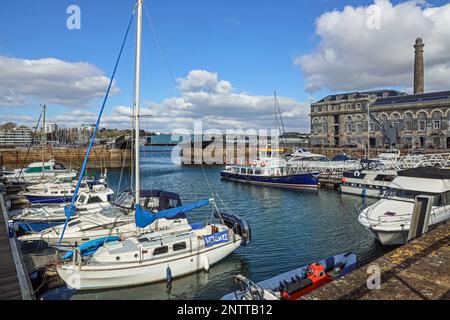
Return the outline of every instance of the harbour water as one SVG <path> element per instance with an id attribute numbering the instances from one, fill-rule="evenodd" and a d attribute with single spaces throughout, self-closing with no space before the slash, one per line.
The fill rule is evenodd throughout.
<path id="1" fill-rule="evenodd" d="M 272 188 L 234 183 L 219 180 L 221 167 L 187 167 L 172 163 L 171 149 L 166 147 L 147 147 L 142 150 L 141 159 L 141 183 L 143 189 L 163 189 L 179 193 L 184 203 L 211 197 L 211 193 L 218 193 L 229 209 L 248 220 L 252 229 L 252 243 L 247 247 L 242 247 L 223 261 L 210 269 L 209 273 L 201 272 L 174 280 L 169 293 L 166 283 L 161 283 L 129 288 L 104 291 L 76 292 L 63 288 L 47 293 L 44 298 L 51 299 L 218 299 L 234 289 L 233 276 L 241 274 L 257 282 L 328 256 L 348 251 L 357 253 L 362 263 L 375 259 L 383 253 L 372 234 L 358 223 L 356 207 L 362 203 L 360 197 L 342 195 L 332 190 L 304 191 Z M 120 191 L 130 187 L 130 169 L 108 171 L 109 185 L 117 192 L 120 183 Z M 206 207 L 188 215 L 190 222 L 203 221 L 211 216 L 211 209 Z"/>

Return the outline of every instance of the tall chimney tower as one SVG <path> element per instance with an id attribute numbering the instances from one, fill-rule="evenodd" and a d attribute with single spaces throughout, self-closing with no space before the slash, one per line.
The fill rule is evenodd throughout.
<path id="1" fill-rule="evenodd" d="M 414 46 L 415 50 L 414 76 L 414 94 L 423 94 L 424 92 L 424 46 L 425 46 L 422 39 L 421 38 L 417 38 Z"/>

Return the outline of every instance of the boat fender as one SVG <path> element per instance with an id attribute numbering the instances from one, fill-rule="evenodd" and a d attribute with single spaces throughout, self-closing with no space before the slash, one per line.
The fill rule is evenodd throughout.
<path id="1" fill-rule="evenodd" d="M 167 266 L 166 271 L 166 279 L 167 283 L 171 283 L 172 281 L 172 272 L 169 266 Z"/>
<path id="2" fill-rule="evenodd" d="M 209 263 L 208 258 L 206 255 L 202 255 L 202 258 L 204 266 L 204 270 L 207 272 L 208 272 L 210 267 Z"/>

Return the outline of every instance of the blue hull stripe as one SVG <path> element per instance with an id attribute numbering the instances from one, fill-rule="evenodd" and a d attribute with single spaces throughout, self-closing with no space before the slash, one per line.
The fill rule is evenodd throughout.
<path id="1" fill-rule="evenodd" d="M 302 174 L 278 177 L 278 176 L 271 177 L 247 175 L 235 174 L 224 172 L 220 172 L 223 179 L 245 183 L 272 186 L 280 187 L 299 188 L 318 188 L 319 179 L 311 174 Z"/>

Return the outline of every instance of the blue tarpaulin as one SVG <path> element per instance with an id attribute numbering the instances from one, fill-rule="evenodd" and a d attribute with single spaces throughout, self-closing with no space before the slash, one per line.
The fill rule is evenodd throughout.
<path id="1" fill-rule="evenodd" d="M 178 207 L 160 211 L 155 213 L 152 213 L 145 210 L 139 205 L 136 205 L 135 210 L 135 220 L 136 226 L 140 228 L 144 228 L 159 219 L 167 218 L 168 219 L 175 218 L 183 214 L 191 211 L 198 208 L 205 206 L 209 204 L 209 200 L 201 200 L 194 203 Z"/>

